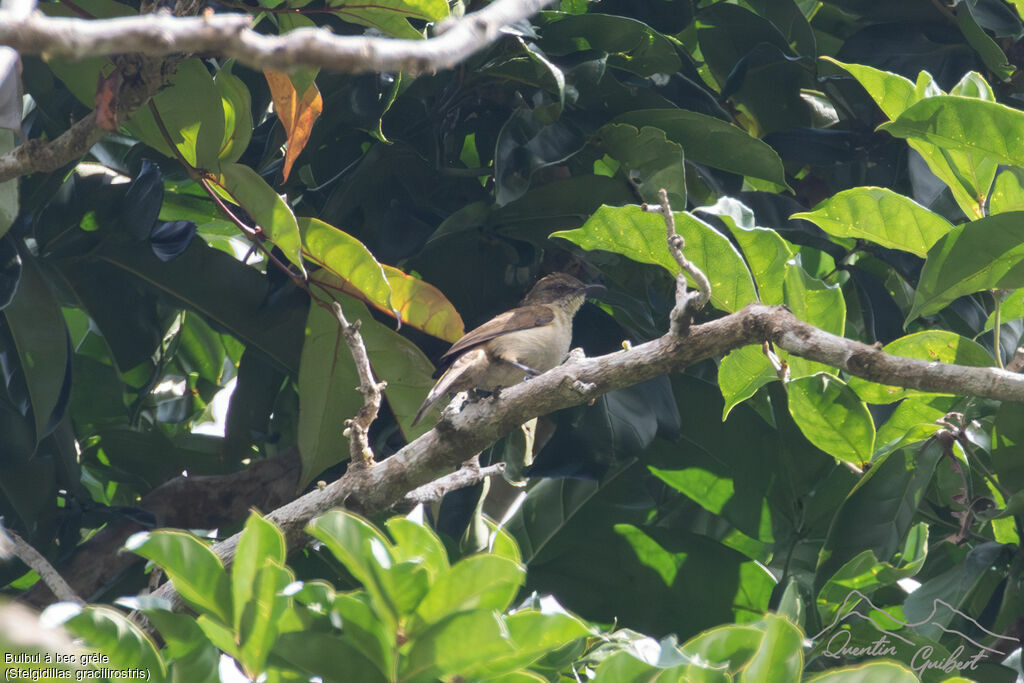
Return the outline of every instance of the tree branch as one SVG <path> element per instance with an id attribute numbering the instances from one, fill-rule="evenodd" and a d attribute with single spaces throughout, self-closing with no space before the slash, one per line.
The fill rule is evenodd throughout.
<path id="1" fill-rule="evenodd" d="M 668 334 L 644 344 L 603 356 L 572 360 L 528 381 L 504 390 L 499 401 L 469 403 L 457 415 L 445 412 L 437 426 L 372 468 L 353 468 L 343 477 L 321 489 L 313 491 L 270 513 L 267 517 L 282 528 L 291 548 L 303 542 L 303 529 L 311 518 L 339 505 L 370 515 L 386 510 L 403 500 L 407 493 L 459 467 L 461 463 L 529 419 L 589 401 L 612 390 L 636 384 L 664 374 L 680 372 L 691 365 L 747 345 L 760 345 L 766 340 L 798 356 L 825 363 L 867 380 L 933 392 L 1024 402 L 1024 376 L 996 368 L 970 367 L 892 356 L 872 346 L 834 335 L 799 320 L 786 307 L 751 304 L 742 310 L 707 323 L 690 327 L 685 337 Z M 233 558 L 239 534 L 213 547 L 227 565 Z M 180 604 L 172 585 L 166 584 L 155 593 Z"/>
<path id="2" fill-rule="evenodd" d="M 7 529 L 0 526 L 0 535 L 5 535 L 10 539 L 11 552 L 37 573 L 43 582 L 59 600 L 73 602 L 81 605 L 85 603 L 50 563 L 33 547 L 12 530 Z"/>
<path id="3" fill-rule="evenodd" d="M 404 496 L 403 503 L 413 506 L 420 504 L 426 505 L 439 501 L 450 492 L 476 485 L 489 477 L 501 475 L 505 469 L 505 463 L 501 462 L 481 468 L 477 458 L 471 458 L 459 469 L 454 472 L 415 489 Z"/>
<path id="4" fill-rule="evenodd" d="M 480 11 L 459 19 L 448 19 L 436 28 L 440 35 L 426 40 L 405 40 L 360 36 L 336 36 L 321 28 L 301 28 L 280 36 L 261 35 L 249 29 L 249 15 L 229 14 L 179 17 L 163 14 L 107 19 L 54 18 L 25 10 L 27 0 L 17 0 L 13 9 L 0 9 L 0 45 L 8 45 L 21 53 L 78 59 L 86 57 L 132 53 L 152 58 L 187 53 L 211 53 L 232 57 L 255 69 L 290 70 L 304 65 L 345 72 L 403 71 L 417 73 L 451 67 L 497 39 L 502 27 L 528 18 L 554 0 L 497 0 Z M 82 156 L 107 133 L 98 127 L 95 110 L 52 141 L 32 140 L 0 156 L 0 182 L 29 173 L 53 171 Z M 132 105 L 119 113 L 121 121 L 146 101 L 163 83 L 147 84 L 142 97 L 128 98 Z"/>
<path id="5" fill-rule="evenodd" d="M 178 53 L 211 53 L 231 57 L 254 69 L 290 70 L 302 66 L 352 73 L 405 71 L 413 74 L 452 67 L 496 39 L 502 27 L 526 19 L 550 4 L 554 0 L 497 0 L 485 8 L 459 19 L 448 19 L 437 27 L 438 36 L 425 40 L 406 40 L 359 36 L 336 36 L 320 28 L 300 28 L 280 36 L 260 34 L 248 28 L 252 17 L 240 14 L 209 14 L 198 18 L 155 15 L 92 20 L 43 16 L 37 13 L 24 17 L 12 11 L 0 10 L 0 45 L 11 46 L 23 54 L 36 54 L 73 59 L 133 52 L 155 57 Z"/>
<path id="6" fill-rule="evenodd" d="M 359 331 L 361 320 L 349 324 L 338 301 L 331 301 L 331 309 L 338 322 L 340 330 L 351 352 L 360 381 L 359 391 L 363 394 L 364 402 L 357 414 L 348 423 L 346 430 L 350 439 L 350 453 L 351 463 L 369 466 L 374 463 L 374 456 L 369 444 L 368 434 L 371 424 L 377 417 L 382 398 L 382 393 L 386 386 L 386 382 L 377 382 L 374 378 L 372 369 L 363 340 Z"/>

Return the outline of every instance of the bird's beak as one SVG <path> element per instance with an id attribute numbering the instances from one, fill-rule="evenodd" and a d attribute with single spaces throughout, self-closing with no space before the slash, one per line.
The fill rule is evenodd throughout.
<path id="1" fill-rule="evenodd" d="M 584 286 L 584 293 L 587 298 L 589 298 L 596 294 L 606 291 L 606 287 L 600 284 L 589 284 Z"/>

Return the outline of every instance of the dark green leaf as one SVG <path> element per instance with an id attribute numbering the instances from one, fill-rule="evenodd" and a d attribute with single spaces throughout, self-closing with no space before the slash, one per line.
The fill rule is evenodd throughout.
<path id="1" fill-rule="evenodd" d="M 766 180 L 782 187 L 787 187 L 784 169 L 781 160 L 774 150 L 763 142 L 735 125 L 701 113 L 676 109 L 644 109 L 623 114 L 615 118 L 613 122 L 627 124 L 640 128 L 648 126 L 664 130 L 668 139 L 681 145 L 687 160 L 731 172 Z"/>
<path id="2" fill-rule="evenodd" d="M 819 557 L 817 579 L 821 585 L 850 560 L 865 550 L 870 549 L 880 561 L 888 562 L 903 545 L 906 537 L 913 525 L 916 512 L 936 466 L 943 453 L 943 446 L 937 439 L 920 446 L 910 446 L 879 457 L 843 502 L 833 519 Z"/>

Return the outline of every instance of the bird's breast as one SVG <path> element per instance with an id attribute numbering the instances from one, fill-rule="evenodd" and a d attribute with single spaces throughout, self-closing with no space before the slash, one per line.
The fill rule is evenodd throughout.
<path id="1" fill-rule="evenodd" d="M 522 364 L 541 372 L 547 371 L 560 363 L 567 355 L 571 341 L 571 326 L 557 321 L 550 324 L 534 328 L 512 332 L 497 337 L 490 342 L 490 352 L 495 356 Z"/>

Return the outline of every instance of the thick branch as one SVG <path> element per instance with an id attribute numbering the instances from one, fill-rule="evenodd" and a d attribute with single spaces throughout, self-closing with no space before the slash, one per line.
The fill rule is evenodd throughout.
<path id="1" fill-rule="evenodd" d="M 670 333 L 656 340 L 605 356 L 570 361 L 539 376 L 503 391 L 498 401 L 470 403 L 458 414 L 447 413 L 436 427 L 372 468 L 353 468 L 339 480 L 275 510 L 267 517 L 283 528 L 291 548 L 303 541 L 303 529 L 311 518 L 333 507 L 342 506 L 369 514 L 386 510 L 403 500 L 407 493 L 457 469 L 459 465 L 532 417 L 584 403 L 610 391 L 673 372 L 740 347 L 768 341 L 796 355 L 837 367 L 863 379 L 927 391 L 1024 402 L 1024 376 L 999 369 L 952 365 L 892 356 L 872 346 L 830 334 L 799 320 L 786 307 L 751 304 L 741 311 L 701 325 L 692 326 L 682 339 Z M 226 564 L 233 558 L 238 539 L 237 535 L 213 547 Z M 156 592 L 164 597 L 177 598 L 169 583 Z"/>
<path id="2" fill-rule="evenodd" d="M 12 12 L 0 11 L 0 45 L 9 45 L 23 54 L 37 54 L 74 59 L 131 52 L 152 56 L 163 56 L 175 53 L 212 53 L 234 58 L 253 69 L 287 70 L 303 66 L 355 73 L 383 71 L 420 73 L 452 67 L 495 40 L 502 27 L 525 19 L 551 4 L 553 0 L 497 0 L 483 9 L 459 19 L 450 20 L 439 26 L 440 35 L 427 40 L 403 40 L 374 37 L 335 36 L 323 29 L 301 28 L 280 36 L 259 34 L 248 28 L 251 19 L 248 15 L 224 14 L 190 18 L 154 15 L 96 20 L 48 17 L 36 13 L 24 19 Z"/>

